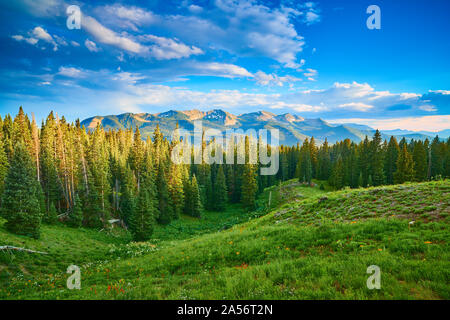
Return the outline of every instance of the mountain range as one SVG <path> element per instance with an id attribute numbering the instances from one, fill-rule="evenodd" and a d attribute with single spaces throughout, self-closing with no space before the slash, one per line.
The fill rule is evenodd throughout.
<path id="1" fill-rule="evenodd" d="M 352 123 L 332 124 L 320 118 L 312 119 L 306 119 L 300 116 L 287 113 L 278 115 L 265 111 L 261 111 L 237 115 L 218 109 L 203 111 L 194 109 L 192 110 L 180 111 L 172 110 L 160 113 L 124 113 L 119 115 L 97 116 L 83 120 L 80 124 L 88 130 L 92 130 L 99 124 L 107 130 L 134 128 L 138 127 L 144 137 L 152 134 L 158 123 L 164 136 L 169 137 L 178 123 L 179 127 L 190 131 L 194 130 L 194 121 L 202 120 L 203 129 L 213 128 L 222 131 L 229 129 L 240 129 L 244 130 L 251 129 L 278 129 L 280 133 L 280 144 L 293 145 L 313 136 L 319 144 L 326 138 L 331 144 L 348 138 L 355 142 L 359 142 L 367 136 L 371 137 L 376 130 L 368 126 Z M 448 138 L 450 134 L 450 128 L 437 133 L 429 132 L 419 132 L 397 129 L 399 130 L 381 131 L 383 139 L 389 139 L 392 134 L 399 139 L 404 138 L 409 139 L 433 139 L 437 134 L 441 138 Z"/>

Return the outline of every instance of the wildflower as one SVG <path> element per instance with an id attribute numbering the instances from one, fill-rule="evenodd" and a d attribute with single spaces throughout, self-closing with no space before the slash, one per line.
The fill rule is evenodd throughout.
<path id="1" fill-rule="evenodd" d="M 433 242 L 429 241 L 425 241 L 424 243 L 427 244 L 431 244 Z"/>
<path id="2" fill-rule="evenodd" d="M 232 245 L 233 243 L 233 241 L 229 241 L 229 244 Z"/>
<path id="3" fill-rule="evenodd" d="M 236 255 L 239 255 L 240 253 L 241 252 L 236 252 Z"/>
<path id="4" fill-rule="evenodd" d="M 378 251 L 382 251 L 384 249 L 379 248 Z"/>

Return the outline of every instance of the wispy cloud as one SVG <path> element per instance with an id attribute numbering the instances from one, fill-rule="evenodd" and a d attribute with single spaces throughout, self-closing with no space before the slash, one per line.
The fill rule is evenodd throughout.
<path id="1" fill-rule="evenodd" d="M 358 118 L 354 118 L 327 120 L 332 123 L 353 123 L 364 124 L 377 129 L 382 130 L 387 130 L 402 129 L 414 131 L 430 131 L 435 132 L 440 131 L 446 129 L 450 129 L 450 115 L 436 115 L 432 116 L 408 117 L 385 119 L 376 119 Z"/>
<path id="2" fill-rule="evenodd" d="M 37 45 L 41 42 L 39 41 L 52 45 L 54 51 L 58 50 L 58 46 L 56 42 L 52 36 L 43 28 L 40 26 L 38 26 L 33 29 L 29 31 L 27 36 L 19 35 L 13 35 L 12 38 L 17 41 L 24 41 L 32 45 Z M 58 41 L 62 44 L 67 44 L 62 38 L 58 38 Z M 46 47 L 41 47 L 44 48 Z"/>

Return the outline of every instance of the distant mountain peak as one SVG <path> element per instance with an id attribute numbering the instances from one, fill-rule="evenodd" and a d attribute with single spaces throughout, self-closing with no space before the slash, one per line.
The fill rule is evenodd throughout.
<path id="1" fill-rule="evenodd" d="M 283 113 L 285 114 L 277 115 L 275 118 L 280 121 L 291 122 L 303 121 L 306 120 L 302 117 L 295 115 L 293 115 L 289 113 Z"/>
<path id="2" fill-rule="evenodd" d="M 239 118 L 243 118 L 248 120 L 267 121 L 272 119 L 276 116 L 273 113 L 265 111 L 259 111 L 255 112 L 247 113 L 239 115 Z"/>
<path id="3" fill-rule="evenodd" d="M 202 119 L 214 122 L 218 122 L 225 125 L 234 125 L 236 122 L 236 116 L 220 109 L 215 109 L 208 111 Z"/>
<path id="4" fill-rule="evenodd" d="M 194 109 L 181 111 L 171 110 L 155 114 L 147 113 L 126 113 L 118 115 L 96 116 L 84 120 L 81 124 L 89 130 L 95 130 L 98 124 L 107 130 L 112 129 L 140 128 L 142 136 L 151 136 L 158 123 L 165 137 L 170 137 L 178 121 L 181 128 L 191 130 L 194 126 L 194 121 L 203 120 L 203 129 L 214 128 L 224 132 L 230 128 L 246 130 L 251 129 L 257 130 L 270 128 L 279 130 L 281 144 L 292 145 L 311 137 L 315 138 L 317 143 L 322 143 L 326 138 L 330 144 L 347 139 L 357 142 L 361 141 L 366 135 L 372 137 L 374 130 L 367 126 L 349 123 L 337 123 L 331 124 L 320 118 L 306 119 L 298 115 L 287 113 L 277 115 L 267 111 L 260 111 L 236 115 L 220 109 L 215 109 L 207 111 Z M 421 139 L 428 136 L 424 134 L 430 134 L 434 137 L 437 133 L 420 132 L 409 133 L 402 130 L 395 130 L 391 132 L 385 132 L 381 131 L 383 139 L 389 139 L 391 134 L 399 138 L 404 137 L 408 139 Z M 443 130 L 439 136 L 450 135 L 449 131 Z"/>
<path id="5" fill-rule="evenodd" d="M 155 114 L 159 117 L 164 118 L 174 117 L 172 116 L 178 115 L 179 112 L 175 110 L 170 110 L 165 112 L 157 114 Z"/>

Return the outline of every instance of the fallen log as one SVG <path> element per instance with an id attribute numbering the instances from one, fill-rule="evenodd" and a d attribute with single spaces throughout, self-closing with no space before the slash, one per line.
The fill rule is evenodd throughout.
<path id="1" fill-rule="evenodd" d="M 17 247 L 13 246 L 0 246 L 0 250 L 8 250 L 23 251 L 31 253 L 48 254 L 47 252 L 44 252 L 32 250 L 24 248 Z"/>

